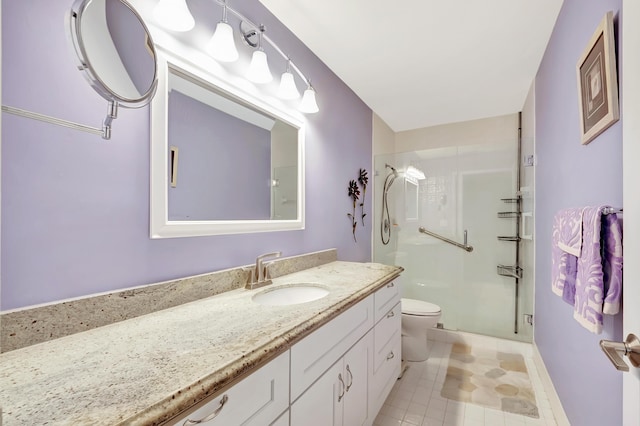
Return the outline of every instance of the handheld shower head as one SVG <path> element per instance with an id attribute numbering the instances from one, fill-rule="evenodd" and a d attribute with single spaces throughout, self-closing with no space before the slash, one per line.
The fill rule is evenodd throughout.
<path id="1" fill-rule="evenodd" d="M 385 168 L 389 168 L 391 171 L 387 175 L 383 184 L 382 207 L 381 230 L 381 235 L 382 243 L 385 245 L 389 243 L 391 236 L 391 220 L 389 212 L 388 199 L 388 192 L 392 184 L 399 175 L 396 169 L 392 166 L 388 164 L 385 164 Z"/>
<path id="2" fill-rule="evenodd" d="M 393 174 L 394 178 L 396 178 L 398 177 L 398 173 L 396 169 L 392 166 L 388 164 L 385 164 L 385 167 L 391 169 L 391 170 Z"/>

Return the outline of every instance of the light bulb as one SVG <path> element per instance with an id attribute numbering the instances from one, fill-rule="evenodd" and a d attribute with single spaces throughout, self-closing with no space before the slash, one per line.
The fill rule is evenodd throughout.
<path id="1" fill-rule="evenodd" d="M 288 71 L 283 73 L 281 77 L 280 84 L 278 89 L 277 96 L 283 99 L 289 100 L 299 98 L 300 94 L 297 88 L 295 83 L 293 74 Z"/>
<path id="2" fill-rule="evenodd" d="M 231 27 L 228 23 L 222 21 L 217 24 L 216 29 L 211 39 L 207 48 L 212 57 L 221 62 L 233 62 L 237 60 L 239 56 L 238 52 L 236 48 L 233 36 L 233 31 Z"/>
<path id="3" fill-rule="evenodd" d="M 273 78 L 268 66 L 267 57 L 264 51 L 260 50 L 256 50 L 253 54 L 249 69 L 246 75 L 247 79 L 255 83 L 263 84 L 272 81 Z"/>
<path id="4" fill-rule="evenodd" d="M 318 106 L 316 102 L 315 91 L 310 85 L 305 91 L 302 98 L 299 108 L 300 111 L 304 113 L 317 113 L 319 110 Z"/>
<path id="5" fill-rule="evenodd" d="M 160 0 L 153 13 L 156 21 L 165 28 L 172 31 L 185 32 L 190 30 L 195 26 L 195 21 L 186 4 L 186 0 Z"/>

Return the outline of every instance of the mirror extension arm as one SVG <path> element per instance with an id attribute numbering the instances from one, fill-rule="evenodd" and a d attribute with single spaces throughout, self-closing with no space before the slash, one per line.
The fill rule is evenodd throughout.
<path id="1" fill-rule="evenodd" d="M 93 127 L 66 120 L 53 117 L 10 106 L 2 105 L 2 111 L 12 114 L 53 124 L 102 136 L 102 139 L 109 140 L 111 136 L 111 124 L 114 119 L 117 118 L 117 113 L 118 103 L 109 100 L 108 107 L 108 112 L 106 117 L 103 122 L 102 128 Z"/>

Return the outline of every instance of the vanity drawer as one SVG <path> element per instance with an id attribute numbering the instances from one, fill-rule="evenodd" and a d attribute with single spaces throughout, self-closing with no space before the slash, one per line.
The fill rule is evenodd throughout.
<path id="1" fill-rule="evenodd" d="M 374 296 L 375 300 L 375 321 L 376 323 L 382 319 L 400 300 L 400 289 L 397 281 L 392 281 L 387 284 L 375 292 Z"/>
<path id="2" fill-rule="evenodd" d="M 221 394 L 202 402 L 196 409 L 188 414 L 181 414 L 177 420 L 171 420 L 168 424 L 179 426 L 196 423 L 185 422 L 189 419 L 195 422 L 210 416 L 218 410 L 218 414 L 211 420 L 203 423 L 208 426 L 225 425 L 248 425 L 263 426 L 273 423 L 289 406 L 289 367 L 290 355 L 288 350 Z"/>
<path id="3" fill-rule="evenodd" d="M 401 304 L 396 302 L 396 305 L 376 324 L 374 332 L 374 373 L 386 362 L 387 358 L 392 351 L 397 337 L 401 336 Z M 399 356 L 396 350 L 393 355 Z"/>
<path id="4" fill-rule="evenodd" d="M 385 347 L 386 351 L 382 363 L 377 370 L 373 374 L 369 394 L 369 410 L 370 408 L 369 418 L 375 419 L 391 391 L 400 374 L 401 368 L 401 334 L 397 333 L 392 338 L 389 345 Z"/>
<path id="5" fill-rule="evenodd" d="M 295 401 L 300 395 L 372 328 L 374 324 L 373 311 L 373 294 L 366 298 L 294 345 L 291 349 L 291 402 Z"/>

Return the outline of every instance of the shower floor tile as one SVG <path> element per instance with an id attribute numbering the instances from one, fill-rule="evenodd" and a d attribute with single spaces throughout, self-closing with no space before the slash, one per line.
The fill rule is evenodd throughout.
<path id="1" fill-rule="evenodd" d="M 452 343 L 438 341 L 430 341 L 430 358 L 423 362 L 408 362 L 409 367 L 401 379 L 397 381 L 379 414 L 374 422 L 374 426 L 519 426 L 557 426 L 551 410 L 549 402 L 531 355 L 531 350 L 525 344 L 514 344 L 507 349 L 523 354 L 535 393 L 537 406 L 541 408 L 539 419 L 482 407 L 474 404 L 455 401 L 441 397 L 440 393 L 446 374 Z"/>

